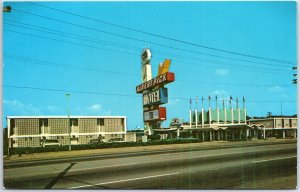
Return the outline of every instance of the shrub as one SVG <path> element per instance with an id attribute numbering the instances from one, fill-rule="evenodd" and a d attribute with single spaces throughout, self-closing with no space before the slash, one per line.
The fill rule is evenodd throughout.
<path id="1" fill-rule="evenodd" d="M 174 139 L 156 140 L 154 139 L 158 139 L 157 135 L 150 138 L 153 139 L 152 142 L 145 142 L 147 143 L 139 142 L 125 142 L 105 143 L 95 143 L 79 145 L 72 145 L 72 150 L 80 150 L 95 149 L 114 148 L 127 147 L 142 146 L 159 145 L 170 144 L 191 143 L 201 142 L 201 140 L 194 138 L 186 138 Z M 56 147 L 58 146 L 41 147 L 26 147 L 14 148 L 11 150 L 11 154 L 23 154 L 38 153 L 47 152 L 64 151 L 68 151 L 69 147 L 68 145 L 64 146 Z"/>

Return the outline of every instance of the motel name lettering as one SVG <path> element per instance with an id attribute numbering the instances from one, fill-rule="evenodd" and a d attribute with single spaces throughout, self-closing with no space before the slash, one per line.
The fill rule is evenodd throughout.
<path id="1" fill-rule="evenodd" d="M 158 102 L 160 101 L 159 89 L 154 91 L 143 95 L 143 105 L 146 105 Z"/>
<path id="2" fill-rule="evenodd" d="M 151 89 L 159 85 L 163 85 L 167 83 L 175 81 L 174 80 L 174 74 L 170 72 L 167 72 L 148 81 L 144 83 L 139 85 L 136 87 L 136 91 L 137 93 L 141 93 L 145 90 Z"/>

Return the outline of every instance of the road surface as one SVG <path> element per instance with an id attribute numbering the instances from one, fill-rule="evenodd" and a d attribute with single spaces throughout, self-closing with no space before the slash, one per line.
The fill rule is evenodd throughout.
<path id="1" fill-rule="evenodd" d="M 129 156 L 123 155 L 119 157 L 115 156 L 110 158 L 98 158 L 79 160 L 78 158 L 60 163 L 45 164 L 45 163 L 21 167 L 4 168 L 4 186 L 8 189 L 119 189 L 295 189 L 297 170 L 296 143 L 253 146 L 200 150 L 187 150 L 154 154 L 146 153 L 139 155 Z"/>

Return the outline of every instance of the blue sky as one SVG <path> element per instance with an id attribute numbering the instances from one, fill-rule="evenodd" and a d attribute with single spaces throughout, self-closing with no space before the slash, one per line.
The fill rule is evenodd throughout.
<path id="1" fill-rule="evenodd" d="M 70 91 L 71 115 L 127 115 L 128 129 L 143 127 L 141 94 L 135 94 L 135 87 L 141 83 L 141 68 L 140 53 L 144 47 L 150 48 L 153 56 L 151 61 L 153 76 L 156 76 L 159 63 L 166 59 L 172 59 L 170 70 L 175 73 L 175 82 L 167 85 L 169 96 L 169 103 L 164 105 L 167 109 L 167 120 L 162 125 L 168 127 L 171 118 L 178 117 L 188 122 L 189 98 L 204 97 L 204 107 L 208 106 L 208 94 L 214 99 L 217 94 L 221 108 L 221 98 L 238 97 L 240 101 L 245 97 L 248 116 L 265 116 L 269 111 L 278 116 L 281 112 L 281 100 L 283 115 L 296 115 L 297 88 L 292 83 L 292 67 L 296 65 L 296 2 L 39 2 L 35 4 L 20 2 L 7 2 L 3 4 L 12 6 L 12 12 L 3 14 L 3 117 L 10 115 L 66 115 L 66 91 Z M 109 23 L 196 44 L 202 46 L 196 46 L 150 35 L 106 24 Z M 250 57 L 205 48 L 204 46 L 254 56 Z M 282 60 L 287 62 L 274 61 L 270 59 Z M 196 107 L 193 100 L 192 107 Z M 202 106 L 199 100 L 198 107 Z M 260 59 L 256 57 L 270 58 Z M 211 105 L 215 106 L 214 100 Z"/>

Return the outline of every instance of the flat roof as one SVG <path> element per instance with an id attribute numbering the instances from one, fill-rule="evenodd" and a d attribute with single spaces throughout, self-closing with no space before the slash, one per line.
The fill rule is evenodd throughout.
<path id="1" fill-rule="evenodd" d="M 267 120 L 282 119 L 297 119 L 297 117 L 271 117 L 271 118 L 257 119 L 250 119 L 247 121 L 262 121 Z"/>
<path id="2" fill-rule="evenodd" d="M 7 119 L 11 119 L 15 118 L 13 119 L 22 118 L 29 118 L 27 119 L 34 118 L 68 118 L 68 116 L 11 116 L 7 116 Z M 125 116 L 69 116 L 71 118 L 128 118 Z"/>

